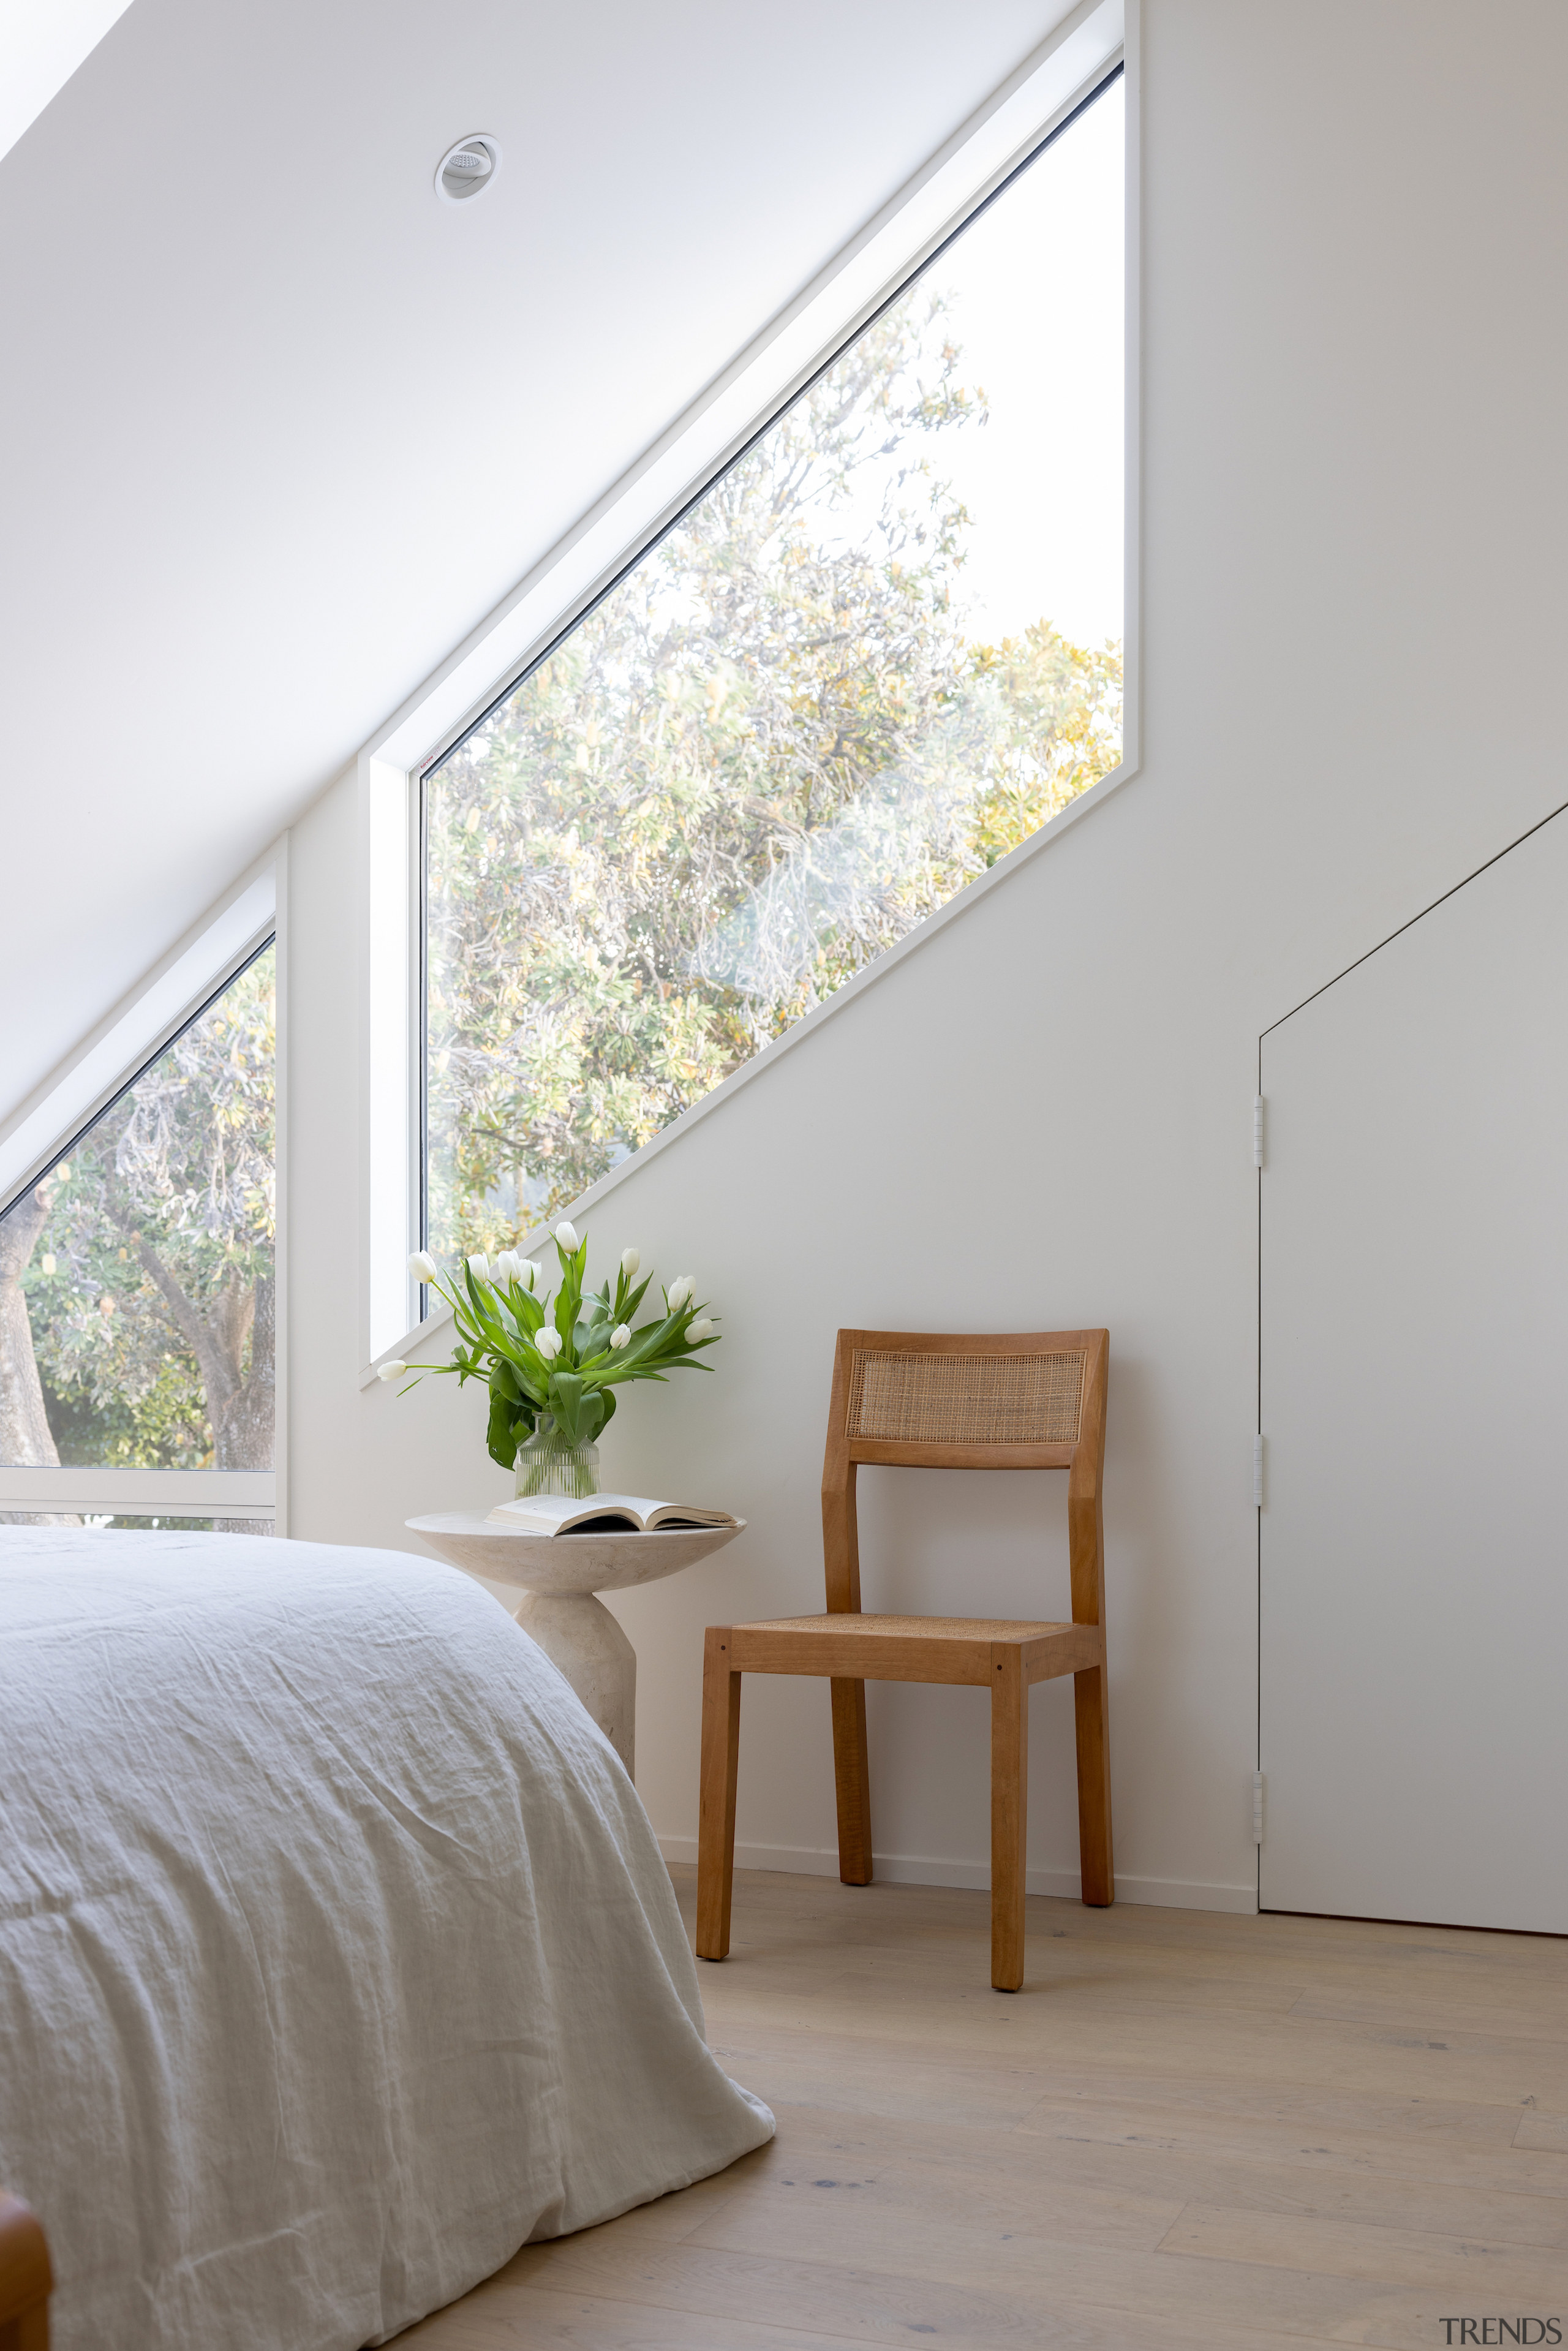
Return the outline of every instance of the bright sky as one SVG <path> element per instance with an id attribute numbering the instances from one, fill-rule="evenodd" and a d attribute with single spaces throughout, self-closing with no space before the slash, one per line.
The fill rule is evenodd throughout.
<path id="1" fill-rule="evenodd" d="M 1094 645 L 1123 634 L 1124 366 L 1124 97 L 1119 79 L 953 247 L 930 276 L 954 298 L 951 318 L 966 384 L 984 386 L 991 412 L 987 426 L 942 434 L 932 455 L 974 517 L 964 576 L 978 636 L 992 638 L 1044 616 L 1074 641 Z"/>

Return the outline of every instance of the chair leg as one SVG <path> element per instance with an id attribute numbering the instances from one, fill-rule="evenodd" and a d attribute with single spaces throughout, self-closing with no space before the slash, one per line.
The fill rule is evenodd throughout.
<path id="1" fill-rule="evenodd" d="M 705 1643 L 700 1777 L 696 1956 L 716 1961 L 727 1958 L 730 1938 L 741 1683 L 741 1674 L 730 1669 L 730 1633 L 728 1627 L 708 1627 Z"/>
<path id="2" fill-rule="evenodd" d="M 1022 1988 L 1024 1970 L 1029 1685 L 1023 1676 L 1021 1656 L 1018 1646 L 997 1645 L 992 1650 L 991 1728 L 991 1905 L 992 1985 L 999 1991 L 1016 1991 Z"/>
<path id="3" fill-rule="evenodd" d="M 831 1689 L 841 1881 L 852 1885 L 868 1885 L 873 1879 L 864 1687 L 863 1680 L 832 1679 Z"/>
<path id="4" fill-rule="evenodd" d="M 1108 1906 L 1114 1900 L 1108 1734 L 1108 1693 L 1104 1662 L 1074 1675 L 1074 1694 L 1082 1900 L 1086 1906 Z"/>

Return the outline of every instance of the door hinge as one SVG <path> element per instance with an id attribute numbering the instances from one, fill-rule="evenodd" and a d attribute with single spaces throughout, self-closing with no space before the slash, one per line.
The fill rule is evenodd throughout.
<path id="1" fill-rule="evenodd" d="M 1265 1776 L 1261 1771 L 1254 1773 L 1252 1781 L 1253 1813 L 1253 1842 L 1260 1847 L 1264 1840 Z"/>
<path id="2" fill-rule="evenodd" d="M 1263 1096 L 1260 1093 L 1255 1096 L 1253 1110 L 1253 1165 L 1260 1169 L 1264 1165 L 1264 1132 L 1265 1104 Z"/>
<path id="3" fill-rule="evenodd" d="M 1265 1440 L 1262 1433 L 1257 1433 L 1253 1439 L 1252 1493 L 1253 1508 L 1261 1509 L 1264 1499 L 1264 1451 Z"/>

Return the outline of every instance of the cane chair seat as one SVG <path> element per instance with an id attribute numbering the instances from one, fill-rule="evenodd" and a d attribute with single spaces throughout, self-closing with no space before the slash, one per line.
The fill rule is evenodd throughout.
<path id="1" fill-rule="evenodd" d="M 1056 1621 L 838 1614 L 757 1621 L 731 1628 L 731 1670 L 829 1674 L 840 1670 L 850 1678 L 989 1683 L 993 1669 L 992 1651 L 999 1646 L 1020 1650 L 1026 1677 L 1032 1682 L 1091 1661 L 1098 1652 L 1098 1639 L 1085 1644 L 1083 1634 L 1099 1630 Z"/>

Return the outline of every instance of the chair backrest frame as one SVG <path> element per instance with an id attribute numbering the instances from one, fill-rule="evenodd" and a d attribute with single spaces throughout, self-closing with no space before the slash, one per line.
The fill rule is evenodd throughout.
<path id="1" fill-rule="evenodd" d="M 1069 1541 L 1073 1622 L 1098 1625 L 1103 1616 L 1103 1478 L 1109 1339 L 1106 1330 L 988 1334 L 918 1333 L 850 1329 L 838 1332 L 821 1492 L 827 1606 L 830 1613 L 861 1613 L 856 1483 L 859 1464 L 962 1468 L 1063 1468 L 1069 1472 Z M 856 1358 L 880 1354 L 971 1357 L 1081 1354 L 1083 1360 L 1078 1430 L 1075 1441 L 1050 1443 L 921 1442 L 851 1433 L 850 1418 Z"/>

